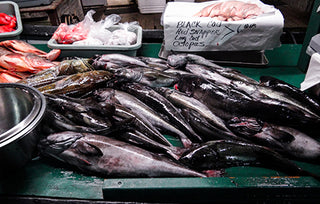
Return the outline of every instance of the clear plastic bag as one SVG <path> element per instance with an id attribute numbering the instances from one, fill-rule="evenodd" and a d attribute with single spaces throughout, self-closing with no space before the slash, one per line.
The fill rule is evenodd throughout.
<path id="1" fill-rule="evenodd" d="M 98 44 L 98 40 L 92 40 L 91 38 L 100 40 L 103 44 L 107 43 L 111 35 L 111 33 L 107 28 L 113 25 L 118 23 L 121 19 L 120 15 L 113 14 L 108 16 L 104 19 L 97 22 L 95 22 L 93 18 L 94 10 L 87 11 L 87 13 L 83 21 L 72 25 L 68 25 L 64 23 L 60 24 L 56 31 L 54 33 L 52 37 L 54 39 L 60 44 L 71 44 L 77 41 L 84 41 L 85 44 L 91 41 Z"/>
<path id="2" fill-rule="evenodd" d="M 114 25 L 118 23 L 121 19 L 122 18 L 118 15 L 116 14 L 112 14 L 108 16 L 105 19 L 95 23 L 91 25 L 89 35 L 88 33 L 88 38 L 92 38 L 100 40 L 102 43 L 103 44 L 108 44 L 109 39 L 112 37 L 112 33 L 107 29 Z"/>
<path id="3" fill-rule="evenodd" d="M 137 22 L 129 22 L 131 23 L 125 22 L 127 23 L 119 23 L 120 29 L 115 30 L 112 32 L 112 36 L 108 43 L 108 45 L 131 45 L 135 43 L 136 43 L 137 37 L 136 33 L 129 31 L 129 27 L 133 25 L 137 25 L 139 23 Z"/>

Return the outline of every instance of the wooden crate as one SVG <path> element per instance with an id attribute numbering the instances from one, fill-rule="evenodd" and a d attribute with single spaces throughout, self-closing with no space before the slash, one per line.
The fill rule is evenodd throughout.
<path id="1" fill-rule="evenodd" d="M 37 21 L 42 23 L 39 24 L 47 24 L 51 25 L 56 26 L 63 22 L 65 22 L 69 24 L 73 24 L 78 22 L 84 19 L 84 13 L 81 0 L 54 0 L 50 5 L 34 7 L 24 8 L 20 8 L 21 18 L 23 22 L 33 22 Z"/>

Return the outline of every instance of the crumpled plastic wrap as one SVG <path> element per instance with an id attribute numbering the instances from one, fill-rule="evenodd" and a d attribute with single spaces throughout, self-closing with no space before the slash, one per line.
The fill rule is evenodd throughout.
<path id="1" fill-rule="evenodd" d="M 131 45 L 135 43 L 136 43 L 137 37 L 136 33 L 130 31 L 127 29 L 131 26 L 129 25 L 138 25 L 138 23 L 136 22 L 133 22 L 129 23 L 121 23 L 118 25 L 122 28 L 120 29 L 114 30 L 112 33 L 112 35 L 108 42 L 108 45 Z"/>

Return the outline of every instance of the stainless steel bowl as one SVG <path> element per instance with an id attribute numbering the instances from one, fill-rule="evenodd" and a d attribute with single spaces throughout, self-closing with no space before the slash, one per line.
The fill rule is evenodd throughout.
<path id="1" fill-rule="evenodd" d="M 39 125 L 45 113 L 46 105 L 45 97 L 37 90 L 29 86 L 16 83 L 0 83 L 0 156 L 1 170 L 7 170 L 24 166 L 35 155 L 36 149 L 40 134 L 39 133 Z"/>

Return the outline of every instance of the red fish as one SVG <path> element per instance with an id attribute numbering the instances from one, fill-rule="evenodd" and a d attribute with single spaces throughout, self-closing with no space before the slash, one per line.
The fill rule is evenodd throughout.
<path id="1" fill-rule="evenodd" d="M 53 60 L 54 60 L 59 56 L 61 51 L 58 49 L 54 49 L 52 50 L 48 53 L 41 50 L 28 43 L 21 40 L 8 40 L 0 42 L 0 46 L 6 48 L 11 51 L 15 53 L 24 54 L 31 53 L 47 59 L 52 61 Z"/>
<path id="2" fill-rule="evenodd" d="M 46 59 L 33 54 L 29 54 L 25 55 L 16 53 L 11 53 L 13 54 L 7 54 L 0 56 L 0 66 L 10 71 L 25 72 L 36 73 L 40 71 L 41 70 L 49 68 L 56 65 L 55 64 L 55 63 L 50 61 Z"/>
<path id="3" fill-rule="evenodd" d="M 22 77 L 19 75 L 13 72 L 11 72 L 7 70 L 1 69 L 0 67 L 0 83 L 15 83 L 20 80 L 21 80 Z"/>

